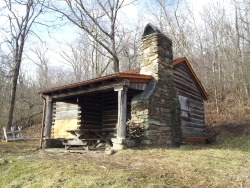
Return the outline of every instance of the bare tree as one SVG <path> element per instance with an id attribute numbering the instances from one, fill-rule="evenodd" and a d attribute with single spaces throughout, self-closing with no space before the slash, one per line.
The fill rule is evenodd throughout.
<path id="1" fill-rule="evenodd" d="M 93 0 L 89 1 L 77 0 L 63 0 L 62 8 L 58 8 L 58 5 L 49 5 L 50 8 L 58 12 L 65 17 L 74 24 L 86 32 L 101 46 L 106 50 L 111 57 L 113 64 L 113 68 L 115 72 L 119 72 L 119 60 L 117 52 L 116 40 L 117 20 L 118 11 L 124 6 L 124 0 Z"/>
<path id="2" fill-rule="evenodd" d="M 9 95 L 10 90 L 9 85 L 11 81 L 10 76 L 10 72 L 11 66 L 9 57 L 1 51 L 0 52 L 0 94 L 1 92 L 0 99 L 0 104 L 1 108 L 0 109 L 0 127 L 1 127 L 7 123 L 6 121 L 7 107 L 8 107 Z"/>
<path id="3" fill-rule="evenodd" d="M 8 12 L 6 16 L 8 20 L 9 27 L 1 28 L 5 33 L 5 39 L 11 51 L 13 58 L 13 68 L 12 83 L 11 96 L 8 119 L 7 128 L 8 130 L 12 126 L 13 118 L 13 114 L 15 105 L 17 85 L 22 59 L 25 43 L 29 35 L 34 34 L 31 28 L 37 18 L 43 10 L 43 8 L 39 1 L 33 0 L 4 0 L 5 4 L 4 11 Z"/>
<path id="4" fill-rule="evenodd" d="M 138 25 L 134 24 L 136 26 L 133 30 L 128 28 L 123 28 L 122 31 L 121 35 L 123 36 L 121 40 L 121 42 L 119 50 L 119 56 L 121 64 L 121 68 L 120 66 L 121 71 L 129 70 L 135 68 L 139 67 L 139 57 L 140 39 L 142 34 L 143 28 L 139 26 L 139 23 L 136 24 Z"/>
<path id="5" fill-rule="evenodd" d="M 149 10 L 152 14 L 154 16 L 154 20 L 161 30 L 163 31 L 172 39 L 173 43 L 173 47 L 176 55 L 188 56 L 188 53 L 189 55 L 191 50 L 190 47 L 190 40 L 192 40 L 192 27 L 190 21 L 188 17 L 188 12 L 183 10 L 187 10 L 187 6 L 184 2 L 186 1 L 178 0 L 155 0 L 153 1 L 153 5 L 150 4 Z"/>
<path id="6" fill-rule="evenodd" d="M 49 59 L 47 53 L 48 53 L 48 49 L 46 46 L 42 46 L 42 45 L 35 49 L 30 50 L 34 53 L 35 56 L 31 57 L 33 58 L 28 57 L 37 67 L 37 77 L 38 75 L 37 82 L 39 83 L 37 83 L 40 89 L 44 89 L 52 86 L 50 73 L 49 66 Z"/>
<path id="7" fill-rule="evenodd" d="M 245 92 L 246 98 L 248 101 L 250 98 L 250 86 L 249 88 L 250 83 L 248 70 L 249 62 L 247 62 L 247 59 L 243 58 L 243 53 L 244 47 L 249 47 L 250 42 L 249 37 L 250 32 L 249 31 L 249 23 L 250 25 L 248 18 L 249 20 L 249 7 L 250 3 L 244 2 L 244 1 L 240 3 L 235 0 L 233 0 L 234 4 L 235 17 L 234 22 L 236 35 L 235 36 L 235 45 L 236 51 L 235 49 L 236 57 L 238 58 L 235 59 L 238 64 L 239 68 L 240 74 L 241 75 L 239 79 L 240 81 L 243 85 L 242 87 Z M 245 13 L 246 16 L 243 16 L 242 13 Z M 243 5 L 244 9 L 242 7 Z"/>
<path id="8" fill-rule="evenodd" d="M 110 63 L 108 56 L 104 53 L 107 52 L 101 47 L 99 45 L 95 40 L 89 38 L 87 34 L 81 32 L 82 34 L 78 36 L 75 40 L 70 43 L 63 45 L 62 49 L 58 52 L 59 54 L 62 58 L 62 63 L 70 67 L 73 72 L 72 81 L 73 82 L 77 82 L 90 79 L 95 77 L 99 77 L 109 68 L 107 68 Z"/>

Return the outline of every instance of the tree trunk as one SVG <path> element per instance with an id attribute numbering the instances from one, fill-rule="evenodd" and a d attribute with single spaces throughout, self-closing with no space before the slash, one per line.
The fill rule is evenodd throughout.
<path id="1" fill-rule="evenodd" d="M 9 112 L 8 117 L 7 130 L 10 130 L 13 122 L 14 107 L 15 107 L 16 94 L 17 84 L 19 73 L 21 62 L 21 60 L 20 59 L 16 59 L 16 65 L 14 71 L 14 73 L 12 81 L 11 98 Z"/>
<path id="2" fill-rule="evenodd" d="M 114 68 L 114 72 L 119 72 L 119 60 L 116 56 L 114 57 L 113 58 L 114 67 L 112 68 Z"/>

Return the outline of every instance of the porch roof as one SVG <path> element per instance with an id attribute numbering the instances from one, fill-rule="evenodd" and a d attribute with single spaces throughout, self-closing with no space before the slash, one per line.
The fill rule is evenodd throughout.
<path id="1" fill-rule="evenodd" d="M 94 87 L 99 84 L 104 83 L 126 80 L 129 80 L 131 84 L 132 83 L 140 83 L 145 84 L 149 82 L 153 77 L 149 75 L 146 75 L 140 74 L 140 68 L 136 68 L 136 69 L 129 70 L 124 72 L 117 73 L 89 80 L 75 83 L 63 86 L 53 88 L 46 90 L 40 91 L 39 94 L 45 95 L 49 95 L 61 92 L 68 92 L 68 91 L 73 89 L 77 89 L 90 86 Z M 190 64 L 187 59 L 185 57 L 177 59 L 176 59 L 171 62 L 174 67 L 183 62 L 186 64 L 199 88 L 205 100 L 208 100 L 208 96 L 203 86 L 193 70 Z M 104 88 L 100 87 L 99 90 L 103 89 Z"/>
<path id="2" fill-rule="evenodd" d="M 92 85 L 104 82 L 115 81 L 124 80 L 124 79 L 128 80 L 132 83 L 148 83 L 152 78 L 152 76 L 148 75 L 139 74 L 140 70 L 141 69 L 132 69 L 134 70 L 129 70 L 129 71 L 117 73 L 89 80 L 81 82 L 79 82 L 63 86 L 53 88 L 46 90 L 40 91 L 39 94 L 48 95 L 56 92 L 60 92 L 66 90 L 78 88 L 83 86 Z"/>

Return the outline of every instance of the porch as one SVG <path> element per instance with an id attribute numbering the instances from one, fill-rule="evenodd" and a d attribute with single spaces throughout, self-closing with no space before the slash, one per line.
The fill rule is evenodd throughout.
<path id="1" fill-rule="evenodd" d="M 126 138 L 126 121 L 131 118 L 131 101 L 134 96 L 144 90 L 151 79 L 151 76 L 135 74 L 124 74 L 118 73 L 118 74 L 91 80 L 86 82 L 82 82 L 62 87 L 40 92 L 44 100 L 44 114 L 41 141 L 51 140 L 49 141 L 52 142 L 58 140 L 69 140 L 76 139 L 72 133 L 75 131 L 74 135 L 78 132 L 84 133 L 84 136 L 80 137 L 84 141 L 93 138 L 93 145 L 98 143 L 97 137 L 93 137 L 92 133 L 85 130 L 99 130 L 97 132 L 102 132 L 102 130 L 111 130 L 107 137 L 108 138 L 100 138 L 99 142 L 103 139 L 107 144 L 107 140 L 112 141 L 110 145 L 115 149 L 123 149 Z"/>

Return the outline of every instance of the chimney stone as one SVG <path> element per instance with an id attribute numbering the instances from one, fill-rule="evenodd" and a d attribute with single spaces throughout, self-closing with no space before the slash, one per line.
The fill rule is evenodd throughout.
<path id="1" fill-rule="evenodd" d="M 141 69 L 140 73 L 142 74 L 151 75 L 157 80 L 159 79 L 162 74 L 162 69 L 166 66 L 171 66 L 172 68 L 171 63 L 173 59 L 172 45 L 172 41 L 162 32 L 161 31 L 150 24 L 148 24 L 145 28 L 142 38 L 141 55 Z"/>
<path id="2" fill-rule="evenodd" d="M 181 129 L 180 108 L 176 91 L 174 86 L 173 73 L 173 67 L 171 63 L 173 59 L 172 46 L 172 41 L 164 34 L 161 31 L 150 24 L 148 24 L 145 28 L 142 38 L 141 55 L 141 69 L 140 74 L 152 75 L 153 79 L 148 85 L 146 89 L 141 93 L 137 95 L 132 99 L 131 108 L 131 121 L 133 122 L 142 124 L 146 129 L 144 133 L 142 143 L 146 144 L 167 145 L 171 146 L 176 145 L 180 145 L 181 141 Z M 147 112 L 145 113 L 139 113 L 141 112 Z"/>

